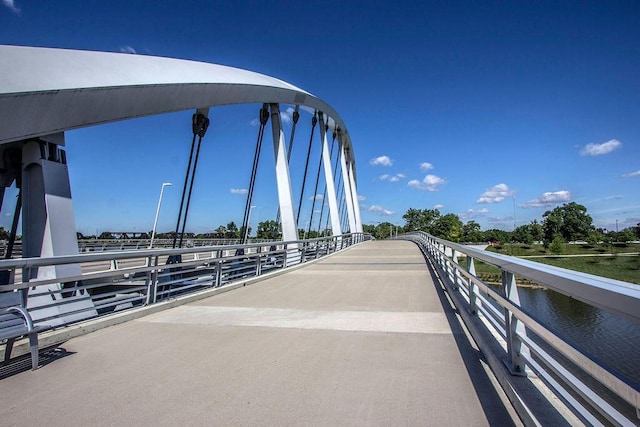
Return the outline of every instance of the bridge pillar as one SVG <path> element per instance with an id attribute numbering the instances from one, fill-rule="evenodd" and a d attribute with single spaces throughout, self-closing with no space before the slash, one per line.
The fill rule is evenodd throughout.
<path id="1" fill-rule="evenodd" d="M 291 183 L 286 151 L 284 133 L 282 129 L 280 112 L 278 104 L 270 104 L 272 130 L 273 136 L 276 176 L 278 196 L 282 226 L 283 237 L 283 241 L 294 241 L 298 240 L 298 236 L 297 225 L 293 205 L 293 195 L 291 187 Z"/>
<path id="2" fill-rule="evenodd" d="M 63 133 L 28 141 L 22 146 L 22 229 L 23 257 L 48 257 L 78 254 L 78 245 L 65 152 L 59 147 L 65 143 Z M 78 288 L 79 282 L 49 284 L 30 289 L 27 304 L 34 320 L 51 317 L 46 323 L 53 326 L 83 319 L 97 315 L 94 305 L 86 290 Z M 54 279 L 61 276 L 81 276 L 81 268 L 79 264 L 59 265 L 27 269 L 23 270 L 23 282 L 35 279 Z M 51 305 L 62 300 L 69 302 L 64 305 Z M 70 314 L 76 311 L 82 312 Z"/>
<path id="3" fill-rule="evenodd" d="M 357 228 L 353 202 L 353 194 L 349 175 L 349 171 L 347 168 L 347 163 L 345 157 L 345 148 L 342 139 L 342 133 L 338 132 L 339 152 L 342 174 L 346 205 L 350 232 L 354 233 L 358 231 Z"/>
<path id="4" fill-rule="evenodd" d="M 324 115 L 322 112 L 318 112 L 319 125 L 322 144 L 322 154 L 328 201 L 333 235 L 337 236 L 342 234 L 338 209 L 334 180 L 331 163 L 331 156 L 329 150 L 325 124 L 324 119 Z"/>

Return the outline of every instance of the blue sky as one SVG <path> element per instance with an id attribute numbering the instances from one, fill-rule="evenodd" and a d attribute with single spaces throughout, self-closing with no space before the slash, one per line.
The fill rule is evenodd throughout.
<path id="1" fill-rule="evenodd" d="M 557 205 L 572 201 L 585 205 L 597 226 L 613 229 L 640 224 L 640 2 L 576 2 L 373 2 L 216 2 L 56 1 L 0 0 L 0 43 L 108 51 L 183 58 L 234 66 L 278 77 L 309 91 L 332 105 L 347 123 L 354 145 L 363 223 L 390 222 L 403 225 L 402 215 L 410 208 L 439 208 L 442 213 L 457 213 L 463 221 L 476 220 L 482 227 L 507 229 L 530 222 Z M 90 234 L 107 230 L 150 231 L 162 182 L 175 184 L 166 190 L 158 230 L 174 229 L 191 138 L 190 111 L 82 129 L 66 133 L 67 148 L 77 229 Z M 212 124 L 205 138 L 187 230 L 204 233 L 232 220 L 241 224 L 245 197 L 231 190 L 247 188 L 257 130 L 254 123 L 259 105 L 216 108 L 211 111 Z M 277 216 L 271 141 L 265 141 L 253 203 L 252 224 Z M 304 113 L 296 133 L 292 164 L 293 192 L 298 195 L 311 117 Z M 0 222 L 6 229 L 10 223 L 5 202 Z M 311 211 L 311 203 L 305 199 L 304 218 Z"/>

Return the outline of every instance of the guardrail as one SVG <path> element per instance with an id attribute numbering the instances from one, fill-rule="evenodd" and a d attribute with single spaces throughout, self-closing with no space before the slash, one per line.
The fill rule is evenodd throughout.
<path id="1" fill-rule="evenodd" d="M 593 425 L 608 423 L 615 425 L 636 425 L 636 421 L 632 421 L 633 410 L 640 419 L 640 392 L 623 379 L 554 333 L 533 314 L 525 311 L 520 305 L 516 283 L 517 276 L 640 323 L 640 286 L 480 250 L 436 238 L 423 232 L 415 232 L 397 237 L 416 243 L 426 257 L 432 261 L 460 313 L 481 317 L 481 322 L 494 336 L 502 339 L 503 354 L 499 356 L 514 375 L 526 376 L 533 371 L 583 422 Z M 475 271 L 476 260 L 498 267 L 501 271 L 502 284 L 499 292 L 478 278 Z M 460 265 L 460 256 L 466 256 L 466 265 Z M 493 351 L 489 347 L 480 349 L 485 353 Z M 609 390 L 604 393 L 602 386 Z"/>
<path id="2" fill-rule="evenodd" d="M 60 326 L 139 306 L 151 304 L 187 293 L 208 288 L 214 288 L 320 258 L 368 239 L 367 235 L 359 233 L 337 236 L 287 242 L 266 242 L 241 245 L 206 246 L 178 249 L 158 249 L 92 253 L 46 258 L 19 258 L 0 261 L 0 292 L 19 290 L 28 295 L 28 309 L 36 324 Z"/>

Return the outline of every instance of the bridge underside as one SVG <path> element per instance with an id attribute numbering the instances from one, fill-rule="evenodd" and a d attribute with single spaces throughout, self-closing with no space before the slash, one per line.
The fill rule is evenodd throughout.
<path id="1" fill-rule="evenodd" d="M 303 268 L 239 289 L 70 340 L 48 354 L 53 356 L 41 370 L 10 375 L 0 382 L 0 395 L 4 396 L 0 417 L 8 425 L 48 423 L 70 425 L 156 424 L 161 425 L 355 425 L 512 425 L 511 412 L 494 388 L 478 352 L 468 340 L 443 291 L 435 283 L 418 248 L 407 241 L 367 242 Z"/>

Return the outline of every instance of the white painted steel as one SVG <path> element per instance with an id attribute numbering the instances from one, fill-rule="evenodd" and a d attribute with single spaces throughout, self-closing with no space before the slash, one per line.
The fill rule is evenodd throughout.
<path id="1" fill-rule="evenodd" d="M 520 308 L 515 290 L 515 274 L 605 310 L 619 314 L 638 322 L 640 298 L 640 289 L 636 285 L 532 262 L 479 250 L 431 236 L 421 232 L 415 232 L 400 237 L 417 243 L 426 255 L 430 257 L 451 286 L 450 291 L 457 305 L 460 300 L 456 295 L 463 294 L 454 288 L 450 268 L 453 267 L 466 278 L 457 282 L 469 293 L 475 293 L 475 297 L 482 300 L 484 292 L 504 309 L 504 316 L 487 303 L 479 304 L 475 307 L 470 304 L 465 307 L 457 306 L 461 312 L 469 310 L 473 313 L 475 308 L 496 328 L 495 332 L 507 340 L 507 355 L 509 363 L 520 364 L 519 358 L 526 360 L 531 368 L 553 388 L 561 398 L 565 399 L 565 386 L 575 389 L 596 409 L 610 420 L 623 425 L 635 424 L 611 408 L 601 397 L 601 392 L 586 385 L 572 380 L 573 376 L 563 374 L 566 380 L 564 386 L 558 386 L 556 380 L 551 380 L 544 366 L 558 374 L 559 366 L 564 370 L 568 365 L 546 353 L 535 349 L 539 360 L 533 361 L 528 344 L 532 343 L 525 331 L 529 330 L 572 362 L 581 370 L 627 402 L 640 415 L 640 392 L 612 373 L 605 367 L 554 333 L 546 326 L 539 323 Z M 499 267 L 503 274 L 503 295 L 497 292 L 475 276 L 472 268 L 466 271 L 450 259 L 457 253 Z M 592 419 L 588 409 L 582 403 L 574 404 L 571 399 L 566 399 L 575 412 L 584 419 Z M 597 304 L 589 303 L 595 293 L 601 297 Z"/>
<path id="2" fill-rule="evenodd" d="M 293 205 L 293 196 L 286 151 L 284 133 L 281 126 L 281 118 L 278 104 L 270 104 L 271 115 L 271 121 L 275 162 L 275 166 L 277 186 L 283 236 L 283 241 L 293 241 L 298 239 L 297 226 Z"/>
<path id="3" fill-rule="evenodd" d="M 356 232 L 357 228 L 355 215 L 354 211 L 353 200 L 353 194 L 351 188 L 349 175 L 346 162 L 345 157 L 344 147 L 341 140 L 343 138 L 339 137 L 338 139 L 339 147 L 339 153 L 341 168 L 342 178 L 343 185 L 349 225 L 349 232 Z"/>
<path id="4" fill-rule="evenodd" d="M 341 229 L 334 180 L 331 162 L 331 157 L 328 144 L 328 140 L 325 125 L 324 116 L 322 112 L 318 113 L 320 131 L 322 146 L 322 155 L 327 194 L 333 235 L 336 236 L 341 234 Z"/>
<path id="5" fill-rule="evenodd" d="M 361 233 L 363 232 L 363 223 L 362 225 L 361 215 L 357 190 L 355 178 L 355 163 L 352 159 L 352 161 L 348 162 L 349 172 L 349 178 L 350 186 L 354 207 L 356 222 L 356 232 Z"/>
<path id="6" fill-rule="evenodd" d="M 331 129 L 339 127 L 346 137 L 346 144 L 351 145 L 347 128 L 340 116 L 330 105 L 313 95 L 282 80 L 250 71 L 215 64 L 143 55 L 0 45 L 0 115 L 3 119 L 3 125 L 0 129 L 0 144 L 61 132 L 72 129 L 138 117 L 211 106 L 252 103 L 277 103 L 305 106 L 313 110 L 323 111 L 330 119 L 328 123 Z"/>

